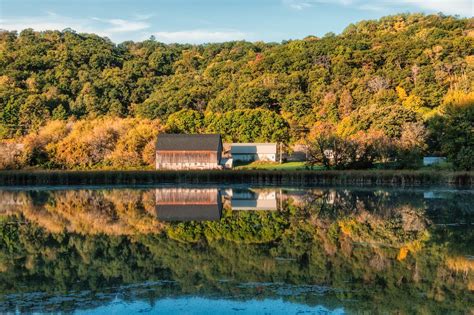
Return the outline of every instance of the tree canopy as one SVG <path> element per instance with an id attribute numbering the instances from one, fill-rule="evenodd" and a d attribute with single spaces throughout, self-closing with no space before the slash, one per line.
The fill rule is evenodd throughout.
<path id="1" fill-rule="evenodd" d="M 400 138 L 404 125 L 420 122 L 427 127 L 440 126 L 430 121 L 449 113 L 443 107 L 462 98 L 451 98 L 453 94 L 463 95 L 473 107 L 474 31 L 472 19 L 439 15 L 401 14 L 349 25 L 340 35 L 329 34 L 321 38 L 310 36 L 304 39 L 273 43 L 239 41 L 204 45 L 165 44 L 150 40 L 114 44 L 108 39 L 92 34 L 77 33 L 71 30 L 38 32 L 28 29 L 20 33 L 5 31 L 0 32 L 0 139 L 16 137 L 38 129 L 50 120 L 89 119 L 100 116 L 135 117 L 169 122 L 182 133 L 208 130 L 230 132 L 224 136 L 235 141 L 280 140 L 295 142 L 305 138 L 317 122 L 327 122 L 335 125 L 339 133 L 349 136 L 371 129 L 382 130 L 389 138 Z M 259 121 L 257 129 L 267 136 L 250 130 L 233 133 L 235 128 L 226 124 L 232 119 L 237 119 L 236 124 L 246 124 L 256 118 L 257 113 L 275 122 Z M 440 145 L 429 149 L 448 155 L 442 138 L 429 140 Z M 289 136 L 275 135 L 271 128 L 287 128 Z M 184 128 L 182 124 L 194 117 L 199 120 L 193 126 Z"/>

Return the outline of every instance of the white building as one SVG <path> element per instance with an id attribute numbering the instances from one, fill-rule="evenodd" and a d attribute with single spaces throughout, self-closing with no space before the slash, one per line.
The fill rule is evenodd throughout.
<path id="1" fill-rule="evenodd" d="M 230 193 L 231 207 L 233 211 L 240 211 L 244 210 L 257 211 L 261 210 L 266 211 L 273 211 L 278 210 L 278 194 L 276 190 L 245 189 L 233 189 Z"/>
<path id="2" fill-rule="evenodd" d="M 259 161 L 257 160 L 266 161 L 277 161 L 277 143 L 231 143 L 231 154 L 233 161 Z"/>
<path id="3" fill-rule="evenodd" d="M 445 157 L 441 157 L 429 156 L 423 158 L 423 165 L 426 166 L 434 165 L 442 163 L 446 161 L 446 159 Z"/>

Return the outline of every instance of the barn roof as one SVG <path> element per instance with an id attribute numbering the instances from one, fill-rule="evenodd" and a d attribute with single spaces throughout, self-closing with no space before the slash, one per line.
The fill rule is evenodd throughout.
<path id="1" fill-rule="evenodd" d="M 221 143 L 221 138 L 220 134 L 159 134 L 158 136 L 156 149 L 159 151 L 217 151 Z"/>

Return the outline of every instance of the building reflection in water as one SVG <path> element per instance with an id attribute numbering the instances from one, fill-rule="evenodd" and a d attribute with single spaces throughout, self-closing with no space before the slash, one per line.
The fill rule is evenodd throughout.
<path id="1" fill-rule="evenodd" d="M 224 202 L 228 206 L 234 211 L 246 210 L 249 211 L 275 211 L 280 208 L 281 196 L 280 190 L 272 189 L 237 189 L 231 188 L 227 189 L 209 188 L 159 188 L 155 190 L 156 200 L 156 211 L 158 219 L 162 221 L 212 221 L 219 220 L 222 215 L 222 210 Z"/>
<path id="2" fill-rule="evenodd" d="M 231 207 L 233 211 L 248 210 L 274 211 L 278 210 L 281 193 L 279 190 L 273 189 L 226 189 L 224 195 L 230 202 Z"/>
<path id="3" fill-rule="evenodd" d="M 155 190 L 156 198 L 156 211 L 158 219 L 164 221 L 215 221 L 220 219 L 222 215 L 222 198 L 219 189 L 215 188 L 160 188 Z"/>

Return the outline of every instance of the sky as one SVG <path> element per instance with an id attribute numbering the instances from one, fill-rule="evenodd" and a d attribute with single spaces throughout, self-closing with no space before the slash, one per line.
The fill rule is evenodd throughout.
<path id="1" fill-rule="evenodd" d="M 72 29 L 80 33 L 95 33 L 109 38 L 117 44 L 126 40 L 141 41 L 155 36 L 156 40 L 167 43 L 191 43 L 195 44 L 236 40 L 279 42 L 283 40 L 300 39 L 309 35 L 322 36 L 329 32 L 339 33 L 351 23 L 399 13 L 436 13 L 441 12 L 447 15 L 458 15 L 462 17 L 473 17 L 473 0 L 293 0 L 138 0 L 0 0 L 0 29 L 20 31 L 28 27 L 38 31 Z"/>

